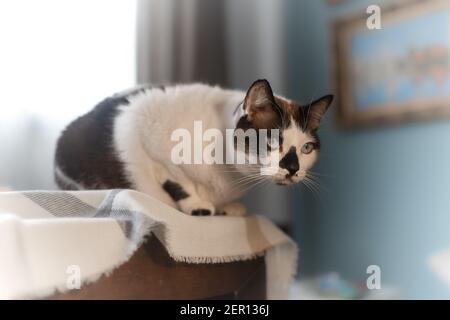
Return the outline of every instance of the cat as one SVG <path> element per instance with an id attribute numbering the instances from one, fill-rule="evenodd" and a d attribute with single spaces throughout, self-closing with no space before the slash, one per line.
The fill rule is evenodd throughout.
<path id="1" fill-rule="evenodd" d="M 147 194 L 189 215 L 200 216 L 224 214 L 234 216 L 245 215 L 245 207 L 237 201 L 251 185 L 268 180 L 284 186 L 300 182 L 307 177 L 308 172 L 316 161 L 320 147 L 320 142 L 317 132 L 321 120 L 333 100 L 333 95 L 327 95 L 307 105 L 301 105 L 296 102 L 274 94 L 268 80 L 261 79 L 254 82 L 247 91 L 228 90 L 203 84 L 189 84 L 161 87 L 140 87 L 114 95 L 102 101 L 91 111 L 72 122 L 63 132 L 58 140 L 55 158 L 55 180 L 61 189 L 75 190 L 98 189 L 133 189 Z M 175 143 L 172 136 L 175 130 L 182 128 L 193 134 L 195 121 L 201 121 L 203 129 L 214 128 L 224 132 L 228 129 L 244 132 L 263 129 L 278 129 L 279 134 L 273 146 L 269 142 L 267 148 L 269 155 L 277 155 L 279 161 L 270 175 L 262 175 L 259 170 L 262 166 L 258 164 L 174 164 L 171 157 Z M 260 151 L 249 148 L 245 139 L 245 151 L 247 155 Z M 235 140 L 230 149 L 237 148 Z"/>

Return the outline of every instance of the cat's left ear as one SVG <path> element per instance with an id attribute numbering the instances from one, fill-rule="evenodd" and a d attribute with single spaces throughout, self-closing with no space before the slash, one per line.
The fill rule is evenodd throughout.
<path id="1" fill-rule="evenodd" d="M 311 103 L 307 108 L 309 109 L 307 112 L 307 129 L 310 131 L 316 131 L 318 128 L 321 120 L 324 115 L 328 109 L 332 102 L 334 97 L 333 95 L 327 95 Z"/>
<path id="2" fill-rule="evenodd" d="M 244 103 L 244 109 L 249 121 L 252 123 L 255 128 L 275 128 L 280 126 L 281 121 L 280 112 L 277 107 L 272 89 L 268 81 L 264 79 L 261 79 L 254 82 L 250 87 L 247 92 Z"/>

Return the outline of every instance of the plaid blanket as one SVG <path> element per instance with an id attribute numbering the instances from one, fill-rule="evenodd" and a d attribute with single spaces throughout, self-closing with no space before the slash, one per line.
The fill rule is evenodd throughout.
<path id="1" fill-rule="evenodd" d="M 74 273 L 78 272 L 81 283 L 91 282 L 125 262 L 150 234 L 158 237 L 174 260 L 192 263 L 224 263 L 239 260 L 251 259 L 265 254 L 268 299 L 286 298 L 290 280 L 295 273 L 297 250 L 295 243 L 265 218 L 256 216 L 238 217 L 194 217 L 186 215 L 144 194 L 129 190 L 106 190 L 102 191 L 56 191 L 8 192 L 0 193 L 0 299 L 45 297 L 58 291 L 63 292 L 69 289 Z"/>

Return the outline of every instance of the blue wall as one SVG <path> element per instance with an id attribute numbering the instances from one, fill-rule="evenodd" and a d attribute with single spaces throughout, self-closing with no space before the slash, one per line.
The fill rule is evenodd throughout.
<path id="1" fill-rule="evenodd" d="M 315 171 L 328 175 L 321 180 L 325 189 L 316 200 L 304 190 L 294 193 L 296 237 L 300 245 L 300 272 L 307 275 L 330 271 L 338 271 L 342 276 L 354 280 L 366 280 L 366 267 L 371 264 L 380 265 L 382 274 L 382 286 L 392 285 L 399 288 L 403 298 L 450 298 L 450 288 L 440 281 L 427 265 L 426 258 L 433 252 L 450 247 L 450 124 L 448 120 L 416 123 L 348 132 L 336 129 L 330 114 L 320 132 L 324 149 Z M 353 1 L 334 7 L 317 0 L 287 1 L 286 24 L 289 44 L 288 48 L 287 65 L 289 76 L 289 95 L 304 101 L 329 92 L 329 60 L 330 56 L 328 23 L 336 16 L 357 10 L 363 10 L 374 1 Z"/>

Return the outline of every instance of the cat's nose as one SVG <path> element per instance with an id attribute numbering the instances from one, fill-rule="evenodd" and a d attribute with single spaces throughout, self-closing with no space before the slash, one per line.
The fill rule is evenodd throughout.
<path id="1" fill-rule="evenodd" d="M 290 166 L 284 169 L 287 169 L 289 173 L 287 176 L 287 177 L 294 176 L 298 171 L 299 170 L 298 165 L 296 166 Z"/>
<path id="2" fill-rule="evenodd" d="M 285 155 L 279 163 L 279 167 L 287 170 L 288 171 L 290 176 L 292 176 L 296 174 L 299 169 L 299 160 L 296 153 L 296 149 L 295 147 L 291 147 L 287 154 Z"/>

